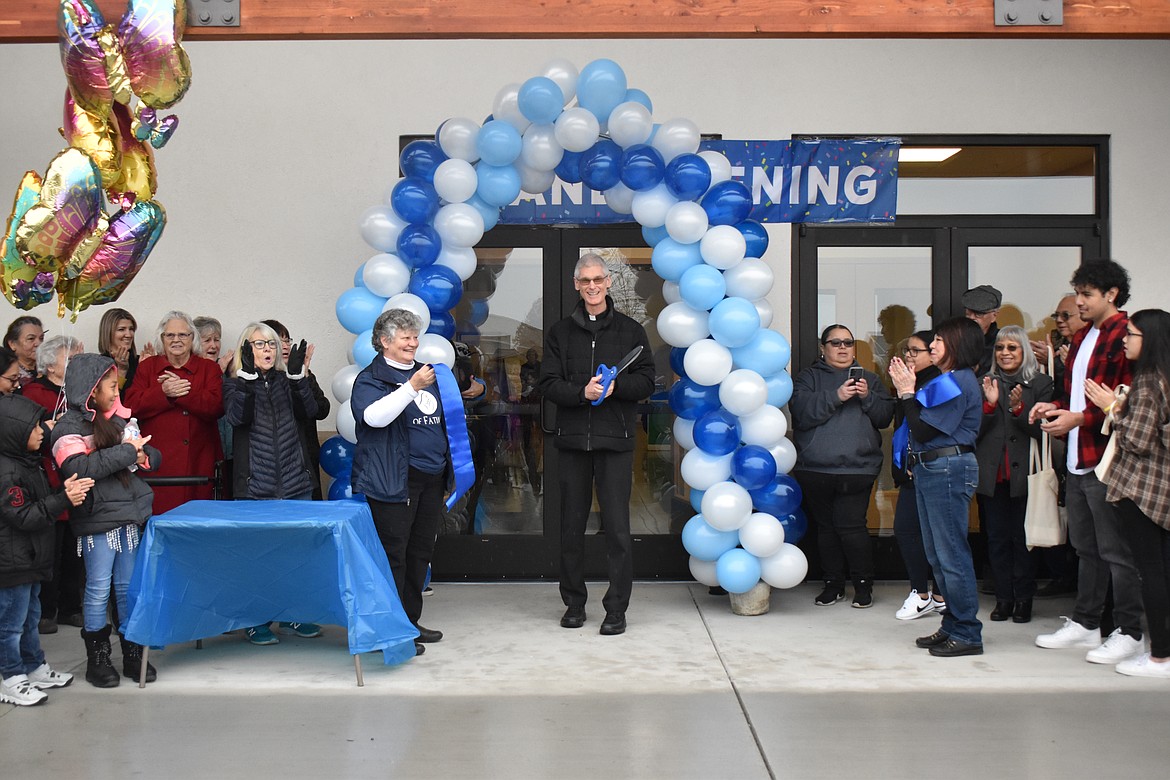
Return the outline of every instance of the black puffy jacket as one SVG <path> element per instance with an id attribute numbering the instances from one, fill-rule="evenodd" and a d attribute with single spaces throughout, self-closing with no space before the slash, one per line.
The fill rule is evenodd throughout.
<path id="1" fill-rule="evenodd" d="M 655 387 L 655 368 L 646 332 L 637 322 L 615 310 L 612 300 L 607 296 L 607 310 L 593 321 L 586 315 L 583 301 L 579 301 L 570 316 L 554 324 L 547 333 L 538 388 L 546 401 L 555 405 L 555 421 L 551 426 L 556 435 L 555 443 L 559 449 L 632 451 L 635 441 L 637 403 L 651 395 Z M 642 346 L 641 355 L 615 380 L 613 394 L 596 407 L 584 398 L 584 389 L 601 365 L 616 366 L 627 353 L 637 346 Z"/>

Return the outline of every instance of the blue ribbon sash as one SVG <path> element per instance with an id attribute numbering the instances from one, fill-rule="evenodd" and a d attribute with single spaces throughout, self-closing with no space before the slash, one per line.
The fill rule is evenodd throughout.
<path id="1" fill-rule="evenodd" d="M 940 375 L 918 390 L 915 395 L 916 400 L 925 408 L 933 408 L 949 401 L 961 395 L 962 391 L 952 374 L 948 372 Z M 909 428 L 907 419 L 903 419 L 902 423 L 893 435 L 892 441 L 893 459 L 896 467 L 900 469 L 904 468 L 905 454 L 909 448 Z"/>
<path id="2" fill-rule="evenodd" d="M 455 478 L 455 489 L 445 502 L 447 510 L 451 510 L 460 497 L 470 490 L 476 480 L 462 396 L 457 381 L 449 367 L 441 363 L 432 364 L 438 386 Z"/>

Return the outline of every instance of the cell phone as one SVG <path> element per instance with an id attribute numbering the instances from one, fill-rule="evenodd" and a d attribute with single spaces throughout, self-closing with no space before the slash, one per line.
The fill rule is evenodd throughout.
<path id="1" fill-rule="evenodd" d="M 859 366 L 850 366 L 848 373 L 848 379 L 855 381 L 861 380 L 863 377 L 863 368 Z"/>

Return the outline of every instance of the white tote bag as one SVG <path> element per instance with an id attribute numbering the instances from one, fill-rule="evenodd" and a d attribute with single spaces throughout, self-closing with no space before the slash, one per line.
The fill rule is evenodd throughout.
<path id="1" fill-rule="evenodd" d="M 1025 536 L 1028 549 L 1036 547 L 1053 547 L 1065 543 L 1067 536 L 1066 521 L 1060 510 L 1058 503 L 1059 482 L 1051 461 L 1050 435 L 1042 433 L 1040 447 L 1033 439 L 1030 444 L 1029 474 L 1026 481 L 1028 490 L 1025 520 Z"/>

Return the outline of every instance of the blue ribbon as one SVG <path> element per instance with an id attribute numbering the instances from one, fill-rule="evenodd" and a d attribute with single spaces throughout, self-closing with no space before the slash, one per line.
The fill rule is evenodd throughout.
<path id="1" fill-rule="evenodd" d="M 462 396 L 457 381 L 449 367 L 441 363 L 432 364 L 438 386 L 455 478 L 455 490 L 446 500 L 446 509 L 451 510 L 460 497 L 470 490 L 476 480 Z"/>
<path id="2" fill-rule="evenodd" d="M 949 401 L 961 395 L 962 391 L 952 374 L 948 372 L 940 375 L 918 390 L 915 397 L 919 404 L 925 408 L 933 408 Z M 903 419 L 902 423 L 893 435 L 892 441 L 893 459 L 896 467 L 900 469 L 904 468 L 905 454 L 909 448 L 909 428 L 907 419 Z"/>

